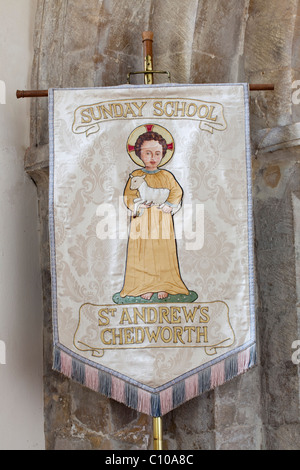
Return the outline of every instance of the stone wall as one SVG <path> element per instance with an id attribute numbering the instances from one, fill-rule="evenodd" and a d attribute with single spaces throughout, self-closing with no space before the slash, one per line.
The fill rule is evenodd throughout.
<path id="1" fill-rule="evenodd" d="M 228 383 L 185 404 L 164 417 L 164 449 L 298 449 L 300 445 L 299 404 L 299 367 L 291 361 L 293 341 L 300 338 L 299 319 L 300 272 L 299 239 L 295 227 L 300 227 L 300 171 L 299 166 L 300 140 L 300 106 L 291 102 L 292 83 L 300 77 L 299 1 L 295 0 L 142 0 L 138 2 L 131 0 L 38 0 L 34 41 L 35 53 L 32 75 L 32 88 L 106 86 L 125 84 L 127 72 L 143 69 L 141 33 L 146 29 L 154 32 L 154 67 L 160 70 L 170 70 L 173 83 L 214 83 L 246 81 L 250 83 L 275 83 L 275 91 L 252 92 L 250 102 L 253 163 L 254 213 L 256 240 L 258 367 Z M 48 233 L 48 111 L 46 98 L 32 99 L 31 120 L 31 145 L 25 155 L 25 169 L 36 183 L 40 202 L 41 248 L 41 268 L 43 279 L 44 317 L 45 431 L 47 449 L 152 449 L 152 419 L 69 381 L 51 370 L 52 356 L 51 294 Z M 141 82 L 135 76 L 133 83 Z"/>

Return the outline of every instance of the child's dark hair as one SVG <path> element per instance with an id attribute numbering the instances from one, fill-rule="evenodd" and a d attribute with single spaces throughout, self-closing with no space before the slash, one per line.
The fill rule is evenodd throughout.
<path id="1" fill-rule="evenodd" d="M 140 135 L 137 140 L 135 144 L 135 152 L 138 157 L 141 158 L 141 148 L 142 146 L 145 141 L 156 141 L 160 143 L 162 147 L 163 158 L 164 157 L 167 151 L 167 144 L 165 139 L 159 134 L 155 132 L 149 131 L 151 132 L 146 132 Z"/>

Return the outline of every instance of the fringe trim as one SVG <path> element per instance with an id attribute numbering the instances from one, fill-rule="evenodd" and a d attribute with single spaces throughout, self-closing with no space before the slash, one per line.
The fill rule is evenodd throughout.
<path id="1" fill-rule="evenodd" d="M 145 390 L 120 378 L 86 364 L 70 356 L 56 346 L 54 350 L 53 369 L 61 373 L 67 377 L 99 393 L 100 393 L 142 413 L 155 417 L 159 417 L 164 415 L 184 403 L 204 393 L 217 387 L 239 375 L 241 375 L 256 364 L 256 346 L 255 344 L 250 347 L 194 374 L 175 383 L 171 383 L 170 386 L 159 392 L 152 393 Z"/>

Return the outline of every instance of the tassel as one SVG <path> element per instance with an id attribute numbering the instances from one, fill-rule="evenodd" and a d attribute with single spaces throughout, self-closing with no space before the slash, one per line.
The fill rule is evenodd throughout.
<path id="1" fill-rule="evenodd" d="M 61 356 L 60 351 L 56 348 L 55 347 L 54 354 L 53 365 L 53 369 L 59 371 L 60 373 L 61 369 Z"/>
<path id="2" fill-rule="evenodd" d="M 166 414 L 173 409 L 173 394 L 172 387 L 170 387 L 160 392 L 160 398 L 161 414 L 164 415 Z"/>
<path id="3" fill-rule="evenodd" d="M 198 394 L 198 374 L 195 374 L 185 380 L 185 400 L 187 401 L 197 396 Z"/>
<path id="4" fill-rule="evenodd" d="M 127 406 L 128 406 L 134 409 L 137 409 L 138 405 L 138 391 L 137 387 L 132 385 L 128 383 L 125 383 L 125 398 Z"/>
<path id="5" fill-rule="evenodd" d="M 99 392 L 109 398 L 111 397 L 112 381 L 112 377 L 108 374 L 104 372 L 99 371 L 98 373 L 99 379 Z"/>
<path id="6" fill-rule="evenodd" d="M 248 366 L 249 368 L 252 367 L 256 364 L 256 344 L 255 344 L 250 347 L 250 353 L 249 364 Z"/>
<path id="7" fill-rule="evenodd" d="M 85 384 L 85 365 L 82 363 L 74 359 L 72 361 L 72 369 L 71 378 L 75 381 L 81 384 Z"/>
<path id="8" fill-rule="evenodd" d="M 233 355 L 235 356 L 230 357 L 225 360 L 225 381 L 227 381 L 237 376 L 238 370 L 238 360 L 236 355 Z"/>
<path id="9" fill-rule="evenodd" d="M 249 348 L 245 350 L 240 352 L 238 355 L 238 374 L 241 374 L 245 372 L 248 368 L 249 363 L 250 359 L 250 352 Z"/>
<path id="10" fill-rule="evenodd" d="M 160 417 L 161 415 L 161 411 L 160 396 L 155 394 L 152 394 L 151 397 L 151 415 L 154 417 Z"/>
<path id="11" fill-rule="evenodd" d="M 178 383 L 173 386 L 173 406 L 176 407 L 182 404 L 185 400 L 185 385 L 184 381 Z"/>
<path id="12" fill-rule="evenodd" d="M 224 361 L 220 361 L 222 362 L 216 364 L 211 367 L 211 388 L 214 388 L 223 384 L 225 380 L 225 374 Z"/>
<path id="13" fill-rule="evenodd" d="M 112 376 L 111 389 L 111 398 L 121 403 L 126 404 L 125 395 L 125 382 L 120 379 L 116 377 Z"/>
<path id="14" fill-rule="evenodd" d="M 71 378 L 72 374 L 72 358 L 68 355 L 62 351 L 61 352 L 61 372 L 68 377 Z"/>
<path id="15" fill-rule="evenodd" d="M 145 414 L 150 415 L 151 407 L 151 394 L 141 389 L 139 389 L 138 394 L 138 411 Z"/>
<path id="16" fill-rule="evenodd" d="M 204 370 L 199 372 L 198 377 L 198 388 L 199 394 L 201 394 L 211 389 L 211 370 L 209 367 L 208 369 L 204 369 Z"/>
<path id="17" fill-rule="evenodd" d="M 89 388 L 95 391 L 98 391 L 99 385 L 99 378 L 98 371 L 94 368 L 87 365 L 85 367 L 85 385 Z"/>

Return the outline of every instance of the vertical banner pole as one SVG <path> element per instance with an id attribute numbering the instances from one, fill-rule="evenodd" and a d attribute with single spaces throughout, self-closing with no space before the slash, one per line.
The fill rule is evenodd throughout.
<path id="1" fill-rule="evenodd" d="M 142 34 L 143 43 L 144 67 L 145 72 L 148 71 L 153 71 L 153 56 L 152 52 L 153 36 L 153 32 L 149 31 L 144 31 Z M 144 75 L 145 79 L 144 80 L 146 85 L 148 84 L 152 84 L 154 83 L 153 78 L 153 73 L 149 73 L 151 74 L 146 74 Z"/>
<path id="2" fill-rule="evenodd" d="M 153 32 L 149 31 L 144 31 L 142 34 L 143 44 L 144 66 L 145 72 L 149 71 L 153 71 L 153 54 L 152 50 L 153 40 Z M 153 450 L 162 450 L 162 417 L 158 417 L 153 419 Z M 154 83 L 153 77 L 153 73 L 149 74 L 145 73 L 144 77 L 145 85 Z"/>
<path id="3" fill-rule="evenodd" d="M 153 449 L 156 450 L 163 450 L 163 446 L 162 429 L 162 418 L 160 417 L 156 418 L 153 418 Z"/>

